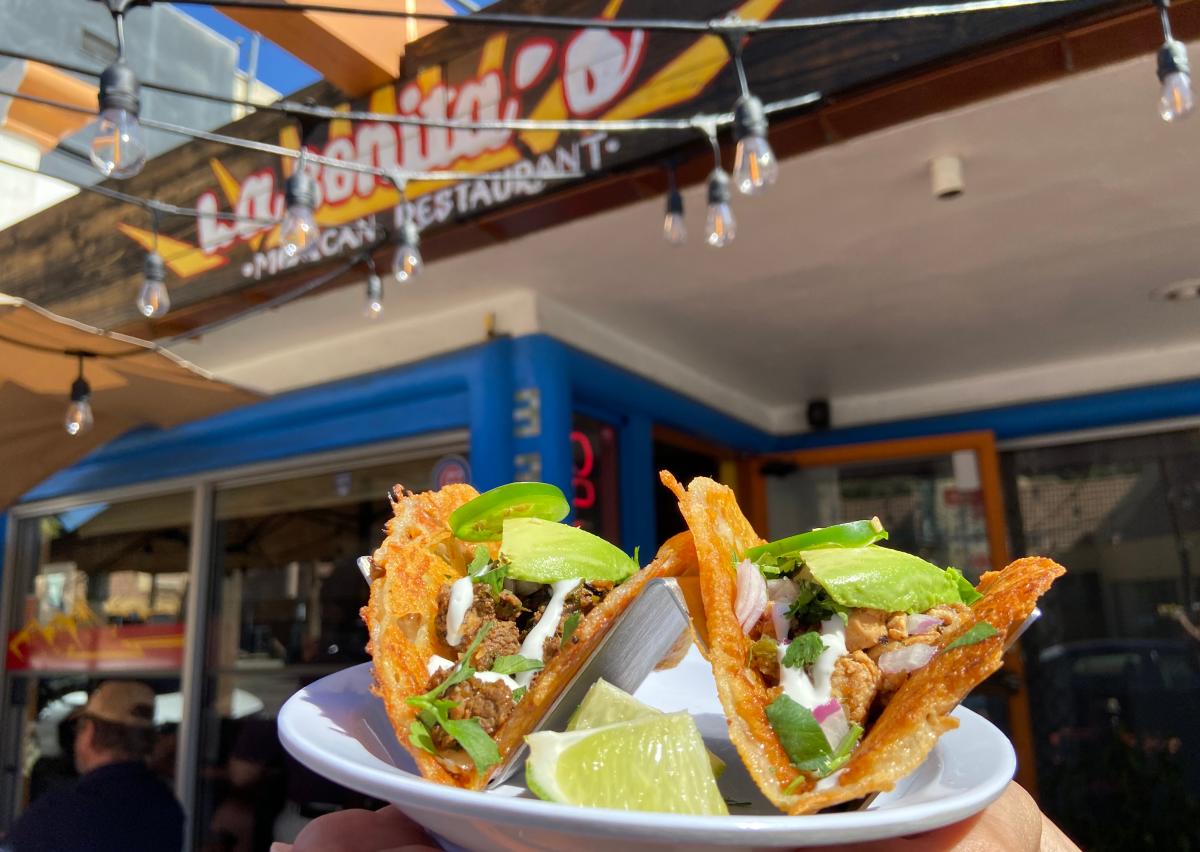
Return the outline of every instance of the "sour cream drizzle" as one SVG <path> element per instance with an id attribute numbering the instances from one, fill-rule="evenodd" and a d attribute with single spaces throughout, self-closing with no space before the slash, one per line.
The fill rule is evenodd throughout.
<path id="1" fill-rule="evenodd" d="M 468 575 L 456 580 L 451 586 L 450 596 L 447 610 L 446 625 L 446 642 L 452 646 L 456 646 L 462 641 L 462 628 L 465 615 L 473 602 L 474 595 L 472 580 Z"/>
<path id="2" fill-rule="evenodd" d="M 472 678 L 486 683 L 501 682 L 511 690 L 518 688 L 518 684 L 510 676 L 494 672 L 481 672 L 477 671 Z M 433 655 L 427 665 L 427 673 L 431 676 L 437 672 L 453 667 L 453 662 L 438 655 Z"/>
<path id="3" fill-rule="evenodd" d="M 543 648 L 545 640 L 555 632 L 562 614 L 566 596 L 583 581 L 579 578 L 561 580 L 552 584 L 553 594 L 537 624 L 529 631 L 521 646 L 519 654 L 529 659 L 543 661 Z M 517 683 L 522 686 L 527 686 L 536 673 L 535 671 L 519 672 L 516 676 Z"/>
<path id="4" fill-rule="evenodd" d="M 837 660 L 847 653 L 845 642 L 845 623 L 836 615 L 821 623 L 821 638 L 825 649 L 813 665 L 811 679 L 804 669 L 783 666 L 782 662 L 788 646 L 780 642 L 778 649 L 778 658 L 780 662 L 780 683 L 786 695 L 810 710 L 828 701 L 831 696 L 831 679 Z"/>

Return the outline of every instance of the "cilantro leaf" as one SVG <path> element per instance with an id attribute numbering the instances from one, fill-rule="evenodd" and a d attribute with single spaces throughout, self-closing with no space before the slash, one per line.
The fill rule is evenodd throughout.
<path id="1" fill-rule="evenodd" d="M 498 598 L 502 590 L 503 584 L 507 577 L 509 568 L 507 564 L 499 564 L 491 569 L 472 576 L 472 582 L 485 584 L 488 586 L 493 599 Z"/>
<path id="2" fill-rule="evenodd" d="M 794 766 L 802 771 L 811 773 L 820 779 L 827 776 L 845 764 L 863 733 L 863 728 L 854 723 L 835 749 L 831 748 L 823 730 L 810 711 L 786 695 L 782 695 L 766 708 L 767 717 Z M 796 779 L 784 792 L 792 792 L 804 779 Z"/>
<path id="3" fill-rule="evenodd" d="M 810 580 L 794 580 L 799 588 L 799 594 L 787 612 L 788 619 L 795 618 L 802 625 L 814 625 L 826 620 L 835 614 L 845 614 L 844 608 L 835 603 L 820 585 Z"/>
<path id="4" fill-rule="evenodd" d="M 449 687 L 474 676 L 476 670 L 467 663 L 483 641 L 488 632 L 492 629 L 494 622 L 488 621 L 481 626 L 463 656 L 456 664 L 449 677 L 436 687 L 423 695 L 411 697 L 405 700 L 411 706 L 420 709 L 428 709 L 434 706 L 434 700 L 440 697 Z"/>
<path id="5" fill-rule="evenodd" d="M 832 751 L 821 727 L 809 709 L 804 707 L 785 694 L 781 694 L 766 709 L 767 718 L 791 762 L 798 770 L 817 773 L 830 762 Z"/>
<path id="6" fill-rule="evenodd" d="M 487 565 L 491 558 L 487 546 L 480 545 L 475 548 L 472 561 L 466 570 L 469 575 L 474 575 Z"/>
<path id="7" fill-rule="evenodd" d="M 865 730 L 859 724 L 852 724 L 847 733 L 833 752 L 830 762 L 823 773 L 822 777 L 831 773 L 842 767 L 849 759 L 850 755 Z"/>
<path id="8" fill-rule="evenodd" d="M 576 611 L 570 614 L 566 619 L 563 626 L 563 632 L 560 647 L 565 647 L 570 640 L 578 625 L 581 617 L 580 612 Z"/>
<path id="9" fill-rule="evenodd" d="M 482 772 L 501 761 L 500 754 L 496 743 L 483 729 L 478 720 L 471 718 L 456 720 L 442 718 L 441 723 L 445 731 L 459 743 L 472 759 L 478 771 Z"/>
<path id="10" fill-rule="evenodd" d="M 512 697 L 514 702 L 519 702 L 523 698 L 527 691 L 526 687 L 522 686 L 512 691 Z"/>
<path id="11" fill-rule="evenodd" d="M 979 621 L 956 639 L 947 645 L 943 652 L 975 644 L 998 635 L 998 630 L 986 621 Z"/>
<path id="12" fill-rule="evenodd" d="M 947 568 L 946 573 L 954 580 L 962 603 L 969 606 L 979 600 L 982 596 L 957 568 Z"/>
<path id="13" fill-rule="evenodd" d="M 517 654 L 497 657 L 493 665 L 492 671 L 500 674 L 509 675 L 523 672 L 541 670 L 544 666 L 542 661 L 531 659 Z"/>
<path id="14" fill-rule="evenodd" d="M 437 753 L 429 731 L 424 723 L 418 720 L 414 720 L 410 726 L 410 742 L 414 745 L 423 750 L 432 754 Z"/>
<path id="15" fill-rule="evenodd" d="M 825 647 L 820 634 L 816 632 L 807 632 L 795 638 L 788 646 L 781 663 L 784 667 L 793 668 L 803 668 L 813 665 L 824 651 Z"/>

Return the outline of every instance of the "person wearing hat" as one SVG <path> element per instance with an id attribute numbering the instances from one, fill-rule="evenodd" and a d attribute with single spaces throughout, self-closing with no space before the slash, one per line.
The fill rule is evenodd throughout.
<path id="1" fill-rule="evenodd" d="M 109 681 L 99 684 L 79 713 L 75 742 L 75 763 L 81 777 L 73 789 L 50 793 L 36 800 L 15 824 L 4 845 L 15 852 L 173 852 L 183 847 L 184 813 L 169 788 L 147 766 L 146 759 L 154 746 L 154 692 L 147 684 L 131 681 Z"/>

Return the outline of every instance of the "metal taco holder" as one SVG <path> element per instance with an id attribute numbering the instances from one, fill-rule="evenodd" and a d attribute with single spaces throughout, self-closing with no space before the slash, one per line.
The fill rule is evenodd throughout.
<path id="1" fill-rule="evenodd" d="M 546 711 L 530 733 L 542 730 L 563 731 L 591 686 L 601 678 L 629 693 L 636 691 L 649 674 L 690 628 L 690 618 L 682 592 L 674 579 L 659 578 L 649 581 L 609 629 L 598 645 Z M 488 789 L 501 785 L 523 764 L 528 748 L 523 743 L 510 753 L 502 766 L 489 780 Z"/>

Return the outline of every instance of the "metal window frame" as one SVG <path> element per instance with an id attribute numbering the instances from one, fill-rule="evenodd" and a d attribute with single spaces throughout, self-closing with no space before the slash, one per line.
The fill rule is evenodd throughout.
<path id="1" fill-rule="evenodd" d="M 11 631 L 17 604 L 14 597 L 20 582 L 28 578 L 28 560 L 21 557 L 19 534 L 25 522 L 88 504 L 124 502 L 174 493 L 190 492 L 192 497 L 184 655 L 179 673 L 185 708 L 179 731 L 179 750 L 176 757 L 176 794 L 183 806 L 187 820 L 184 849 L 193 849 L 197 776 L 195 764 L 199 754 L 208 626 L 208 605 L 212 591 L 212 535 L 216 494 L 221 490 L 341 470 L 360 468 L 451 452 L 466 453 L 470 450 L 469 430 L 460 428 L 328 451 L 247 464 L 216 468 L 198 473 L 78 493 L 19 504 L 6 511 L 3 574 L 0 578 L 0 636 L 7 637 Z M 0 701 L 0 746 L 11 727 L 8 692 L 16 679 L 57 674 L 53 672 L 17 673 L 7 671 L 5 656 L 0 654 L 0 683 L 5 691 Z M 12 801 L 0 803 L 0 816 L 10 817 L 15 814 L 21 785 L 14 783 Z M 7 755 L 16 764 L 19 754 Z"/>

